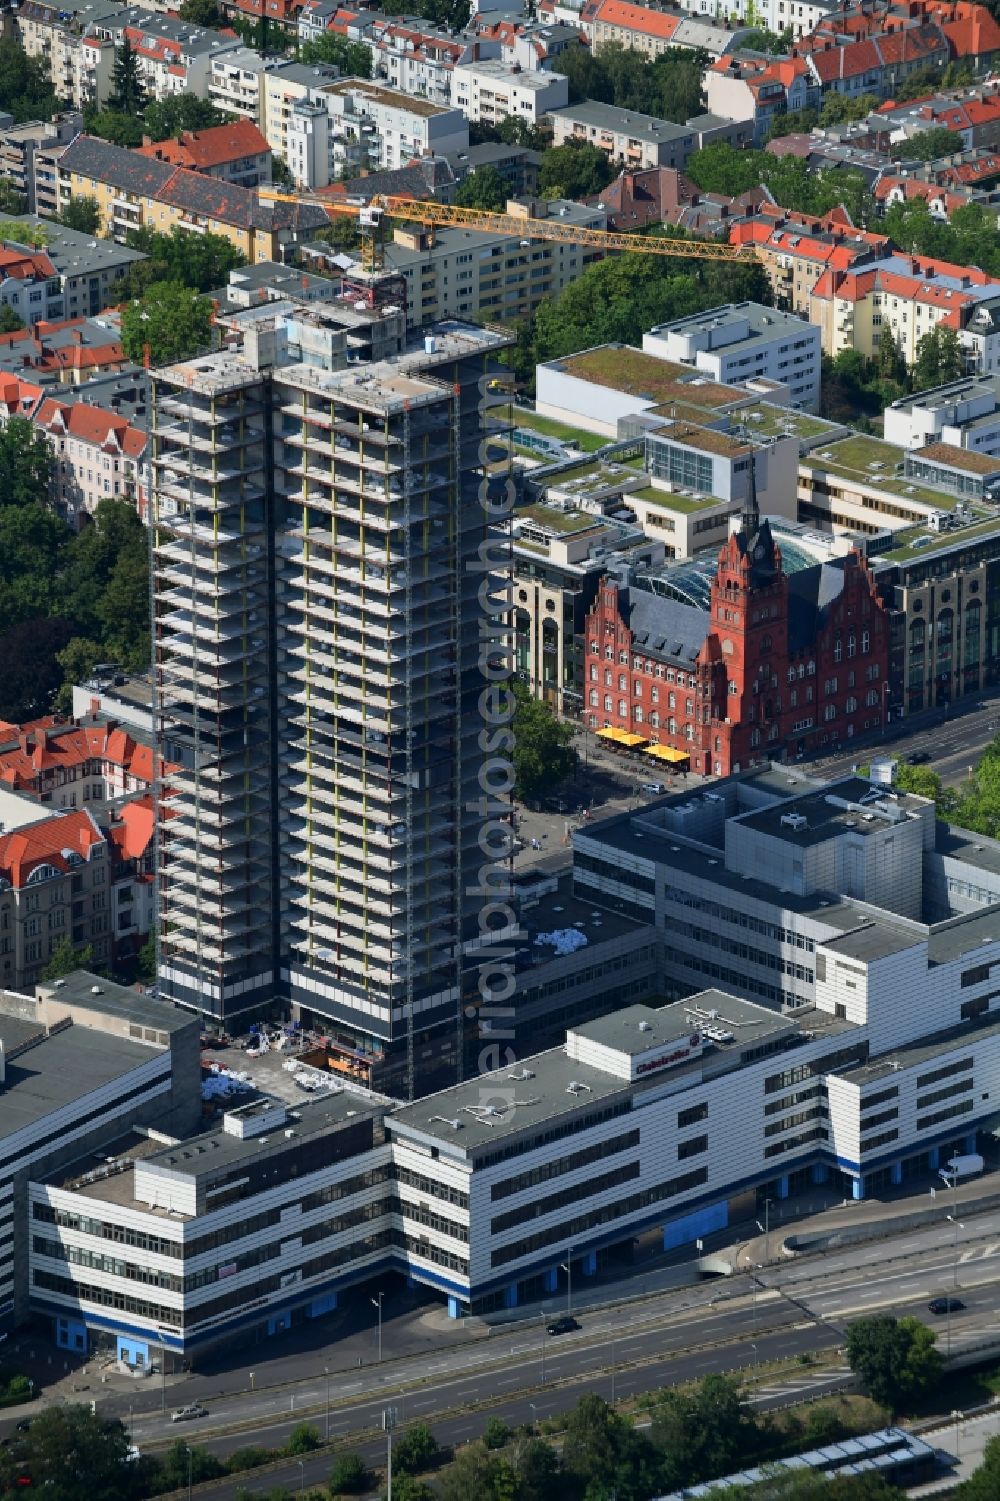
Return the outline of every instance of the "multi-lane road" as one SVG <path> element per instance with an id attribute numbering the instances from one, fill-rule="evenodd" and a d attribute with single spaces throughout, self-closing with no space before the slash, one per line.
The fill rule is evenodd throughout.
<path id="1" fill-rule="evenodd" d="M 200 1399 L 209 1410 L 207 1418 L 178 1425 L 159 1409 L 159 1392 L 143 1394 L 155 1407 L 132 1413 L 133 1436 L 141 1449 L 155 1448 L 180 1436 L 222 1454 L 249 1443 L 279 1447 L 305 1415 L 331 1441 L 357 1435 L 356 1447 L 375 1457 L 383 1408 L 395 1406 L 400 1424 L 425 1419 L 444 1442 L 459 1443 L 479 1435 L 489 1414 L 516 1423 L 539 1421 L 571 1406 L 587 1390 L 618 1400 L 715 1371 L 742 1368 L 753 1386 L 754 1372 L 774 1361 L 809 1353 L 837 1366 L 844 1324 L 859 1313 L 881 1309 L 923 1317 L 956 1354 L 1000 1337 L 1000 1211 L 965 1220 L 955 1246 L 949 1226 L 933 1225 L 877 1243 L 842 1249 L 758 1270 L 756 1294 L 748 1274 L 648 1297 L 631 1304 L 580 1313 L 580 1331 L 556 1338 L 546 1336 L 541 1321 L 494 1330 L 488 1339 L 413 1355 L 355 1371 L 316 1375 L 265 1389 L 207 1397 L 202 1377 L 168 1392 L 173 1404 Z M 243 1476 L 238 1484 L 252 1490 L 320 1481 L 329 1469 L 329 1454 L 320 1454 L 257 1477 Z M 934 1318 L 926 1308 L 931 1298 L 956 1290 L 965 1307 L 948 1320 Z M 128 1419 L 129 1397 L 114 1395 L 100 1401 L 100 1411 Z M 806 1390 L 843 1378 L 803 1371 L 797 1385 Z M 762 1403 L 777 1402 L 780 1393 L 762 1380 L 758 1385 Z M 225 1498 L 238 1488 L 236 1481 L 217 1492 Z"/>
<path id="2" fill-rule="evenodd" d="M 977 700 L 981 707 L 965 707 L 961 705 L 956 709 L 892 723 L 888 734 L 876 744 L 868 742 L 854 749 L 846 748 L 834 755 L 802 763 L 805 771 L 816 775 L 847 772 L 856 762 L 868 762 L 880 755 L 902 759 L 915 751 L 928 754 L 929 763 L 947 785 L 956 785 L 968 777 L 982 753 L 1000 730 L 1000 695 Z"/>

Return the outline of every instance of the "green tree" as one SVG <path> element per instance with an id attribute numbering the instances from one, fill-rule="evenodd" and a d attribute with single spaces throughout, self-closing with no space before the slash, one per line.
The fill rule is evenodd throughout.
<path id="1" fill-rule="evenodd" d="M 73 199 L 67 204 L 60 216 L 60 222 L 67 228 L 89 235 L 97 235 L 101 226 L 100 206 L 95 198 L 88 196 L 81 196 Z"/>
<path id="2" fill-rule="evenodd" d="M 436 1501 L 435 1495 L 428 1484 L 405 1472 L 396 1473 L 394 1464 L 393 1487 L 393 1501 Z M 383 1501 L 387 1501 L 387 1497 L 383 1496 Z"/>
<path id="3" fill-rule="evenodd" d="M 104 660 L 105 653 L 101 643 L 89 638 L 74 636 L 63 650 L 57 653 L 57 660 L 64 676 L 55 703 L 56 712 L 69 715 L 72 711 L 72 690 L 75 685 L 86 682 L 90 677 L 95 667 Z"/>
<path id="4" fill-rule="evenodd" d="M 917 349 L 917 357 L 913 370 L 913 388 L 919 391 L 956 380 L 961 376 L 963 369 L 963 357 L 957 331 L 939 324 L 922 337 Z"/>
<path id="5" fill-rule="evenodd" d="M 52 981 L 73 973 L 77 969 L 91 969 L 93 961 L 93 951 L 90 944 L 79 950 L 75 950 L 69 938 L 62 936 L 58 941 L 41 975 L 42 981 Z"/>
<path id="6" fill-rule="evenodd" d="M 551 1445 L 540 1438 L 521 1436 L 512 1441 L 510 1457 L 518 1478 L 519 1492 L 518 1501 L 548 1501 L 558 1493 L 558 1478 L 559 1464 L 557 1456 Z"/>
<path id="7" fill-rule="evenodd" d="M 219 109 L 209 101 L 190 94 L 184 94 L 153 101 L 146 106 L 143 121 L 145 133 L 155 142 L 176 137 L 187 131 L 202 130 L 229 122 L 234 116 Z M 214 4 L 214 0 L 187 0 L 187 3 L 199 4 L 203 3 Z M 182 6 L 181 11 L 182 16 L 186 7 Z"/>
<path id="8" fill-rule="evenodd" d="M 855 98 L 832 90 L 825 96 L 820 112 L 820 124 L 824 126 L 863 119 L 878 107 L 879 101 L 874 95 L 860 95 Z"/>
<path id="9" fill-rule="evenodd" d="M 159 1471 L 157 1479 L 157 1489 L 161 1491 L 186 1490 L 188 1482 L 190 1458 L 190 1476 L 193 1485 L 224 1476 L 226 1472 L 226 1465 L 202 1445 L 188 1445 L 183 1439 L 177 1439 L 159 1457 Z"/>
<path id="10" fill-rule="evenodd" d="M 0 179 L 0 213 L 6 214 L 17 215 L 25 213 L 27 209 L 27 197 L 18 190 L 9 179 Z"/>
<path id="11" fill-rule="evenodd" d="M 368 1466 L 360 1455 L 348 1453 L 337 1457 L 331 1469 L 328 1481 L 329 1490 L 335 1495 L 353 1495 L 362 1492 L 368 1488 L 369 1480 Z"/>
<path id="12" fill-rule="evenodd" d="M 581 1398 L 568 1417 L 562 1449 L 562 1468 L 578 1491 L 585 1491 L 585 1496 L 604 1499 L 613 1492 L 619 1501 L 644 1501 L 654 1493 L 659 1479 L 659 1467 L 654 1449 L 644 1435 L 637 1432 L 628 1420 L 611 1408 L 597 1394 L 588 1394 Z"/>
<path id="13" fill-rule="evenodd" d="M 895 1413 L 906 1403 L 933 1389 L 940 1382 L 942 1371 L 941 1357 L 935 1347 L 936 1335 L 916 1318 L 897 1319 L 891 1315 L 880 1314 L 855 1320 L 847 1326 L 846 1350 L 849 1367 L 862 1381 L 869 1396 Z"/>
<path id="14" fill-rule="evenodd" d="M 300 1422 L 294 1426 L 285 1447 L 285 1452 L 290 1455 L 299 1455 L 312 1451 L 320 1446 L 320 1435 L 315 1426 L 307 1422 Z"/>
<path id="15" fill-rule="evenodd" d="M 139 978 L 148 985 L 153 983 L 156 978 L 156 940 L 155 933 L 151 933 L 138 952 L 137 959 Z"/>
<path id="16" fill-rule="evenodd" d="M 132 267 L 126 282 L 127 290 L 133 297 L 141 298 L 152 284 L 160 282 L 176 283 L 190 290 L 204 293 L 223 286 L 227 283 L 230 271 L 245 263 L 245 256 L 224 236 L 212 233 L 193 234 L 175 225 L 169 234 L 145 228 L 130 230 L 127 236 L 128 245 L 143 252 L 148 258 Z"/>
<path id="17" fill-rule="evenodd" d="M 492 1450 L 503 1449 L 511 1437 L 511 1430 L 507 1423 L 499 1417 L 494 1416 L 489 1418 L 483 1433 L 483 1442 L 487 1449 Z"/>
<path id="18" fill-rule="evenodd" d="M 13 722 L 21 722 L 39 717 L 49 711 L 61 681 L 61 672 L 55 657 L 73 635 L 73 625 L 67 620 L 39 616 L 21 620 L 0 634 L 0 718 Z"/>
<path id="19" fill-rule="evenodd" d="M 901 387 L 905 385 L 907 372 L 905 362 L 898 341 L 890 328 L 883 325 L 879 346 L 877 365 L 879 377 L 883 383 L 894 383 Z"/>
<path id="20" fill-rule="evenodd" d="M 543 156 L 539 176 L 540 190 L 550 197 L 562 197 L 570 199 L 580 199 L 600 193 L 614 175 L 614 169 L 606 153 L 592 144 L 583 142 L 570 142 L 562 146 L 550 149 Z"/>
<path id="21" fill-rule="evenodd" d="M 12 114 L 16 123 L 49 118 L 62 107 L 52 86 L 47 67 L 42 60 L 28 57 L 19 42 L 12 35 L 0 38 L 0 108 Z"/>
<path id="22" fill-rule="evenodd" d="M 218 29 L 225 25 L 225 19 L 214 0 L 183 0 L 178 12 L 181 19 L 193 25 L 210 30 Z"/>
<path id="23" fill-rule="evenodd" d="M 475 170 L 461 183 L 456 192 L 454 201 L 457 206 L 492 212 L 503 212 L 511 195 L 508 184 L 496 167 L 488 164 Z"/>
<path id="24" fill-rule="evenodd" d="M 518 1501 L 518 1479 L 515 1471 L 507 1459 L 480 1441 L 461 1446 L 439 1483 L 439 1494 L 443 1501 L 468 1501 L 474 1497 L 479 1501 Z"/>
<path id="25" fill-rule="evenodd" d="M 86 1494 L 90 1501 L 128 1501 L 136 1495 L 138 1477 L 128 1460 L 129 1438 L 121 1422 L 93 1415 L 88 1407 L 73 1404 L 48 1407 L 34 1416 L 29 1432 L 18 1438 L 18 1459 L 23 1460 L 35 1488 L 44 1488 L 48 1501 L 80 1501 L 81 1477 L 86 1476 Z M 4 1450 L 4 1458 L 8 1466 L 12 1463 L 9 1451 Z"/>
<path id="26" fill-rule="evenodd" d="M 0 430 L 0 507 L 42 504 L 48 500 L 53 464 L 52 453 L 47 439 L 27 418 L 13 417 Z"/>
<path id="27" fill-rule="evenodd" d="M 988 1440 L 985 1446 L 981 1463 L 969 1478 L 959 1486 L 954 1493 L 955 1501 L 995 1501 L 1000 1495 L 1000 1437 L 993 1437 Z"/>
<path id="28" fill-rule="evenodd" d="M 111 87 L 106 106 L 116 113 L 128 116 L 141 116 L 146 108 L 148 97 L 142 76 L 138 58 L 126 34 L 121 47 L 117 49 L 112 70 Z"/>
<path id="29" fill-rule="evenodd" d="M 901 761 L 897 765 L 894 777 L 894 786 L 901 791 L 932 799 L 937 803 L 941 800 L 943 789 L 941 776 L 929 766 L 913 766 Z"/>
<path id="30" fill-rule="evenodd" d="M 760 1451 L 760 1438 L 754 1423 L 744 1408 L 739 1383 L 728 1375 L 713 1375 L 703 1379 L 693 1390 L 667 1390 L 654 1410 L 651 1437 L 662 1458 L 663 1488 L 669 1490 L 703 1482 L 745 1466 L 752 1462 Z"/>
<path id="31" fill-rule="evenodd" d="M 572 727 L 558 720 L 550 708 L 534 698 L 523 684 L 515 681 L 514 690 L 516 704 L 513 726 L 515 745 L 513 756 L 516 796 L 520 799 L 532 799 L 543 796 L 564 781 L 576 765 L 576 755 L 572 748 Z"/>
<path id="32" fill-rule="evenodd" d="M 415 1474 L 429 1467 L 438 1455 L 439 1446 L 428 1424 L 418 1422 L 410 1426 L 402 1435 L 394 1447 L 394 1462 L 401 1473 Z"/>
<path id="33" fill-rule="evenodd" d="M 927 162 L 935 161 L 944 157 L 960 153 L 965 149 L 961 134 L 943 127 L 934 127 L 914 134 L 909 138 L 892 146 L 891 154 L 894 159 L 917 160 Z"/>
<path id="34" fill-rule="evenodd" d="M 371 78 L 371 52 L 364 44 L 352 41 L 327 31 L 320 37 L 302 44 L 299 50 L 299 60 L 306 64 L 325 63 L 337 66 L 346 77 Z"/>
<path id="35" fill-rule="evenodd" d="M 126 357 L 142 364 L 148 347 L 150 363 L 160 365 L 182 360 L 208 348 L 211 342 L 212 306 L 209 299 L 176 282 L 161 282 L 150 285 L 143 297 L 128 304 L 122 312 L 122 343 Z"/>
<path id="36" fill-rule="evenodd" d="M 90 107 L 84 111 L 84 123 L 86 132 L 126 149 L 133 149 L 142 145 L 144 133 L 143 121 L 140 116 L 127 114 L 116 109 Z"/>
<path id="37" fill-rule="evenodd" d="M 18 331 L 24 327 L 23 320 L 12 307 L 5 303 L 0 305 L 0 335 Z"/>

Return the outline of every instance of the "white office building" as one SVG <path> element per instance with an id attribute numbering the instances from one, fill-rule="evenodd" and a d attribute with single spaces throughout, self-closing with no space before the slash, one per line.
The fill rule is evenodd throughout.
<path id="1" fill-rule="evenodd" d="M 820 392 L 821 348 L 820 328 L 792 314 L 751 302 L 725 305 L 654 327 L 643 338 L 643 352 L 695 369 L 721 384 L 735 384 L 761 377 L 779 382 L 789 389 L 792 406 L 811 411 L 818 409 Z"/>
<path id="2" fill-rule="evenodd" d="M 827 1180 L 854 1199 L 908 1179 L 936 1182 L 939 1168 L 997 1125 L 1000 1079 L 1000 843 L 966 837 L 935 820 L 933 804 L 854 777 L 824 786 L 778 767 L 717 783 L 710 793 L 682 794 L 574 837 L 576 894 L 654 924 L 662 938 L 664 991 L 680 998 L 662 1009 L 636 1005 L 569 1030 L 565 1044 L 403 1108 L 386 1120 L 396 1165 L 434 1182 L 423 1197 L 438 1208 L 439 1224 L 429 1237 L 433 1258 L 408 1253 L 411 1276 L 447 1291 L 452 1313 L 535 1298 L 557 1290 L 569 1255 L 575 1275 L 593 1273 L 602 1254 L 656 1228 L 669 1248 L 719 1230 L 754 1208 L 756 1195 L 780 1198 Z"/>

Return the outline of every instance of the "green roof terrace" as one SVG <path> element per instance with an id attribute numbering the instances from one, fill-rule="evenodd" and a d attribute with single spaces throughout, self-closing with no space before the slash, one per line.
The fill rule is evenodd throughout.
<path id="1" fill-rule="evenodd" d="M 738 503 L 730 502 L 713 496 L 697 497 L 684 496 L 653 486 L 631 491 L 625 498 L 626 503 L 633 499 L 638 499 L 678 513 L 687 514 L 719 507 L 738 508 Z"/>
<path id="2" fill-rule="evenodd" d="M 513 421 L 516 428 L 524 429 L 578 448 L 585 453 L 594 453 L 612 440 L 607 438 L 539 414 L 531 410 L 517 407 L 513 412 Z"/>
<path id="3" fill-rule="evenodd" d="M 856 483 L 862 483 L 872 490 L 881 492 L 939 510 L 952 511 L 960 498 L 946 491 L 914 483 L 903 475 L 904 450 L 881 439 L 860 434 L 854 434 L 823 447 L 814 448 L 800 460 L 803 465 L 836 474 Z"/>
<path id="4" fill-rule="evenodd" d="M 515 520 L 532 522 L 542 528 L 554 533 L 571 534 L 599 527 L 602 523 L 602 518 L 586 513 L 575 511 L 567 512 L 539 503 L 520 508 L 515 513 Z"/>

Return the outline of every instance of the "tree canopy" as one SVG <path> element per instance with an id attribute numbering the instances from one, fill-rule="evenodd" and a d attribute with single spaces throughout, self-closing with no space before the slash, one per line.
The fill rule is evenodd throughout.
<path id="1" fill-rule="evenodd" d="M 34 1488 L 43 1488 L 49 1501 L 79 1501 L 82 1477 L 86 1477 L 86 1494 L 90 1501 L 129 1501 L 138 1495 L 140 1477 L 137 1466 L 128 1461 L 129 1441 L 127 1431 L 120 1421 L 101 1418 L 82 1405 L 50 1405 L 33 1417 L 29 1432 L 18 1436 L 17 1445 L 0 1450 L 0 1473 L 6 1490 L 17 1472 L 28 1475 Z"/>
<path id="2" fill-rule="evenodd" d="M 571 102 L 588 99 L 642 112 L 682 124 L 705 107 L 701 76 L 711 59 L 705 54 L 688 48 L 670 48 L 653 59 L 636 50 L 612 42 L 593 52 L 587 47 L 568 47 L 552 60 L 553 70 L 567 77 Z"/>
<path id="3" fill-rule="evenodd" d="M 915 134 L 906 140 L 893 145 L 891 153 L 894 159 L 917 160 L 927 162 L 938 160 L 943 157 L 962 152 L 965 148 L 961 134 L 943 127 L 933 127 Z"/>
<path id="4" fill-rule="evenodd" d="M 942 1371 L 941 1357 L 935 1346 L 937 1336 L 925 1325 L 913 1317 L 898 1319 L 886 1313 L 857 1319 L 847 1326 L 846 1351 L 849 1367 L 861 1379 L 868 1394 L 875 1400 L 895 1413 L 911 1401 L 931 1390 L 940 1382 Z"/>
<path id="5" fill-rule="evenodd" d="M 211 341 L 212 304 L 208 298 L 176 281 L 151 283 L 141 297 L 128 303 L 123 310 L 121 322 L 123 348 L 127 357 L 137 363 L 143 363 L 148 348 L 150 362 L 155 366 L 181 360 L 208 348 Z"/>
<path id="6" fill-rule="evenodd" d="M 811 214 L 823 214 L 843 203 L 856 224 L 864 223 L 869 216 L 870 202 L 867 182 L 860 172 L 839 168 L 816 171 L 798 156 L 776 156 L 761 150 L 736 148 L 720 141 L 692 154 L 684 171 L 704 191 L 736 196 L 760 185 L 764 185 L 783 208 Z"/>
<path id="7" fill-rule="evenodd" d="M 42 60 L 28 57 L 19 42 L 12 36 L 0 37 L 0 108 L 12 114 L 16 123 L 49 119 L 63 107 L 51 83 L 47 67 Z"/>
<path id="8" fill-rule="evenodd" d="M 202 130 L 226 123 L 235 117 L 219 109 L 209 101 L 190 94 L 171 96 L 165 99 L 151 101 L 146 108 L 143 121 L 146 134 L 155 142 L 175 137 L 186 131 Z M 186 0 L 186 3 L 200 3 L 200 0 Z M 184 19 L 184 9 L 182 5 L 181 14 Z"/>
<path id="9" fill-rule="evenodd" d="M 175 283 L 189 290 L 203 293 L 227 285 L 230 271 L 245 263 L 246 257 L 224 236 L 212 233 L 193 234 L 175 224 L 168 234 L 146 228 L 132 230 L 127 233 L 127 245 L 145 253 L 148 259 L 134 264 L 126 274 L 126 293 L 134 298 L 142 297 L 154 283 Z"/>
<path id="10" fill-rule="evenodd" d="M 142 116 L 148 102 L 148 94 L 143 80 L 138 58 L 126 34 L 120 47 L 116 51 L 114 63 L 112 68 L 111 87 L 107 102 L 108 108 L 116 113 L 128 116 Z"/>
<path id="11" fill-rule="evenodd" d="M 531 696 L 524 684 L 514 683 L 516 705 L 513 726 L 515 745 L 513 756 L 516 795 L 521 799 L 542 797 L 567 777 L 576 765 L 576 756 L 571 747 L 572 727 L 557 719 L 550 707 Z"/>
<path id="12" fill-rule="evenodd" d="M 957 331 L 939 324 L 922 337 L 917 348 L 917 356 L 912 373 L 913 389 L 917 391 L 926 389 L 958 379 L 963 374 L 963 356 Z"/>
<path id="13" fill-rule="evenodd" d="M 510 194 L 509 184 L 495 166 L 488 164 L 472 171 L 457 188 L 454 201 L 457 206 L 492 212 L 503 212 Z"/>
<path id="14" fill-rule="evenodd" d="M 569 199 L 580 199 L 600 193 L 615 174 L 615 169 L 604 151 L 590 143 L 572 141 L 543 153 L 539 176 L 540 191 L 551 197 L 563 197 Z"/>
<path id="15" fill-rule="evenodd" d="M 101 226 L 100 208 L 96 199 L 88 196 L 80 196 L 72 199 L 63 210 L 60 216 L 60 222 L 66 227 L 84 234 L 93 235 L 97 234 Z"/>
<path id="16" fill-rule="evenodd" d="M 301 44 L 299 51 L 299 60 L 306 64 L 325 63 L 335 65 L 348 77 L 371 78 L 371 52 L 364 44 L 350 41 L 346 38 L 327 31 L 319 37 Z"/>

